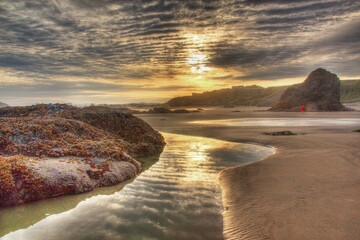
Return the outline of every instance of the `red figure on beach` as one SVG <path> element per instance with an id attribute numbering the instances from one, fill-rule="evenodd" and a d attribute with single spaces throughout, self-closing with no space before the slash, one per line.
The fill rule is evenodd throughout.
<path id="1" fill-rule="evenodd" d="M 305 106 L 303 105 L 301 105 L 300 110 L 301 108 L 301 112 L 305 112 Z"/>

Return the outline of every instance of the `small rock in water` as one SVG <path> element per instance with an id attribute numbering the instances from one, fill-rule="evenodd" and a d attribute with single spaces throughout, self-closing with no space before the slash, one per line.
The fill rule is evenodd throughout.
<path id="1" fill-rule="evenodd" d="M 285 136 L 298 135 L 290 131 L 279 131 L 281 132 L 276 132 L 262 133 L 266 135 L 277 136 Z"/>

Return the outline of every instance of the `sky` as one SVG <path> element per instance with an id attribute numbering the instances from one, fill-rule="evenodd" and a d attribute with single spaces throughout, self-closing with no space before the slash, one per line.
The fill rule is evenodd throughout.
<path id="1" fill-rule="evenodd" d="M 240 85 L 278 86 L 302 82 L 311 71 L 319 67 L 325 68 L 337 74 L 342 79 L 360 79 L 360 0 L 324 1 L 298 0 L 105 0 L 0 0 L 0 101 L 13 105 L 25 105 L 37 103 L 63 102 L 77 104 L 100 103 L 163 102 L 173 97 Z"/>

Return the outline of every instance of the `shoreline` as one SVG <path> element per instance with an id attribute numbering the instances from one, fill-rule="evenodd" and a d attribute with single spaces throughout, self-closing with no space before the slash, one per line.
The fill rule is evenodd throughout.
<path id="1" fill-rule="evenodd" d="M 224 236 L 228 239 L 354 239 L 360 238 L 360 228 L 359 224 L 360 214 L 360 154 L 357 146 L 360 141 L 360 134 L 352 131 L 360 128 L 360 124 L 337 126 L 328 125 L 292 127 L 255 127 L 234 127 L 214 125 L 202 126 L 196 126 L 189 124 L 183 128 L 178 128 L 179 122 L 186 122 L 192 120 L 214 120 L 231 118 L 235 116 L 244 117 L 252 115 L 270 117 L 277 116 L 278 113 L 260 113 L 252 112 L 232 114 L 225 112 L 221 118 L 218 112 L 206 113 L 202 115 L 182 115 L 176 120 L 171 116 L 152 116 L 143 118 L 160 131 L 207 137 L 234 142 L 272 146 L 276 149 L 275 153 L 259 161 L 244 166 L 232 167 L 221 171 L 218 178 L 223 193 L 224 221 Z M 346 117 L 359 118 L 359 112 L 335 113 L 312 113 L 307 115 L 311 117 L 319 117 L 341 118 Z M 261 133 L 288 130 L 298 134 L 294 136 L 268 136 Z M 165 124 L 158 119 L 164 118 L 171 119 L 171 124 Z M 283 116 L 298 117 L 293 113 L 279 113 Z"/>
<path id="2" fill-rule="evenodd" d="M 97 197 L 81 203 L 70 212 L 47 218 L 26 229 L 17 231 L 5 236 L 4 239 L 22 238 L 35 239 L 42 239 L 40 229 L 49 228 L 48 234 L 58 236 L 56 228 L 66 228 L 74 232 L 79 230 L 70 226 L 82 219 L 90 230 L 99 224 L 89 216 L 97 215 L 105 218 L 106 231 L 123 226 L 119 220 L 134 219 L 134 224 L 138 227 L 138 217 L 147 214 L 148 218 L 144 226 L 151 226 L 159 221 L 159 213 L 164 208 L 169 209 L 160 216 L 166 219 L 162 227 L 173 234 L 167 235 L 164 231 L 159 234 L 139 231 L 139 235 L 148 237 L 163 236 L 158 239 L 167 239 L 171 236 L 177 236 L 179 231 L 184 232 L 181 239 L 185 239 L 189 237 L 213 239 L 223 239 L 222 195 L 219 187 L 216 183 L 219 172 L 229 166 L 234 166 L 251 161 L 258 161 L 273 153 L 274 148 L 261 147 L 250 144 L 235 143 L 207 138 L 174 134 L 163 133 L 170 149 L 166 150 L 161 160 L 132 183 L 118 193 L 107 197 Z M 107 211 L 119 217 L 106 218 L 107 214 L 101 215 Z M 128 211 L 113 211 L 125 207 Z M 182 209 L 180 215 L 174 214 L 178 209 Z M 171 222 L 176 222 L 180 225 L 175 228 Z M 111 227 L 112 222 L 119 222 L 115 226 Z M 202 231 L 210 227 L 212 231 Z M 195 210 L 204 208 L 204 211 L 193 211 Z M 71 215 L 73 220 L 65 218 Z M 196 224 L 188 219 L 195 219 Z M 96 204 L 102 199 L 100 206 Z M 154 206 L 154 202 L 158 202 L 157 207 Z M 114 209 L 113 205 L 120 205 Z M 87 212 L 85 216 L 82 212 Z M 124 227 L 129 227 L 126 223 Z M 158 194 L 163 197 L 159 198 Z M 140 209 L 139 206 L 145 207 Z M 179 169 L 183 169 L 182 173 Z M 86 235 L 82 235 L 84 239 Z"/>
<path id="3" fill-rule="evenodd" d="M 360 138 L 360 134 L 352 131 L 360 128 L 360 123 L 333 126 L 324 118 L 324 124 L 319 126 L 299 126 L 295 127 L 273 126 L 220 126 L 215 122 L 221 119 L 218 112 L 207 112 L 203 114 L 182 114 L 169 121 L 163 120 L 174 116 L 160 115 L 152 115 L 147 121 L 155 128 L 164 133 L 172 133 L 195 137 L 199 136 L 231 142 L 255 145 L 273 148 L 273 153 L 252 163 L 225 168 L 218 173 L 217 177 L 221 190 L 223 213 L 223 233 L 226 239 L 357 239 L 360 235 L 359 221 L 360 217 L 360 154 L 357 150 Z M 239 118 L 250 115 L 266 117 L 273 120 L 276 113 L 235 113 Z M 287 130 L 299 134 L 294 136 L 269 136 L 262 133 Z M 332 115 L 336 118 L 349 117 L 360 119 L 359 113 L 326 113 L 327 118 Z M 213 124 L 198 126 L 200 125 L 188 124 L 188 119 L 214 120 Z M 221 109 L 222 119 L 226 119 L 235 114 Z M 286 114 L 290 118 L 297 115 L 291 114 Z M 314 118 L 320 117 L 316 114 L 310 115 Z"/>
<path id="4" fill-rule="evenodd" d="M 263 160 L 249 165 L 232 168 L 222 171 L 219 178 L 223 194 L 223 203 L 225 207 L 224 216 L 224 233 L 227 239 L 286 239 L 290 237 L 294 239 L 357 239 L 360 235 L 360 229 L 357 221 L 360 217 L 359 200 L 360 188 L 357 184 L 359 180 L 359 169 L 346 163 L 351 162 L 352 154 L 359 157 L 355 145 L 349 146 L 345 152 L 341 152 L 341 155 L 337 154 L 338 148 L 333 148 L 327 143 L 328 148 L 320 147 L 314 147 L 311 152 L 300 155 L 299 150 L 282 145 L 283 140 L 276 140 L 284 137 L 277 137 L 273 142 L 277 150 L 276 154 L 267 157 Z M 352 140 L 356 140 L 360 136 L 355 136 L 356 133 L 346 133 L 341 135 L 341 140 L 347 139 L 346 146 Z M 323 139 L 331 136 L 327 135 L 304 143 L 303 145 L 315 143 L 321 138 Z M 354 158 L 354 163 L 359 167 L 359 158 Z"/>

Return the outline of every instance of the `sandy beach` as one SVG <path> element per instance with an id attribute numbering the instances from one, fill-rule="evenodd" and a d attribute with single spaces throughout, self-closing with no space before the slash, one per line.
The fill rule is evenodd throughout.
<path id="1" fill-rule="evenodd" d="M 360 112 L 312 113 L 277 113 L 258 111 L 263 109 L 255 108 L 239 108 L 237 109 L 213 109 L 198 113 L 184 114 L 138 115 L 160 131 L 210 137 L 231 141 L 252 143 L 275 146 L 276 153 L 259 162 L 244 166 L 227 169 L 220 173 L 219 180 L 222 189 L 224 212 L 224 234 L 227 239 L 360 239 L 360 153 L 358 147 L 360 143 L 360 134 L 352 131 L 360 128 Z M 240 119 L 243 118 L 254 118 L 254 126 L 231 126 L 216 122 L 222 119 Z M 294 136 L 268 136 L 261 133 L 288 130 L 298 134 Z M 273 124 L 277 118 L 296 119 L 297 124 L 284 126 Z M 258 119 L 274 119 L 268 124 L 257 124 Z M 211 124 L 195 125 L 192 121 L 211 121 Z M 302 124 L 312 119 L 320 121 L 312 125 Z M 336 124 L 343 120 L 351 121 L 351 124 Z"/>

